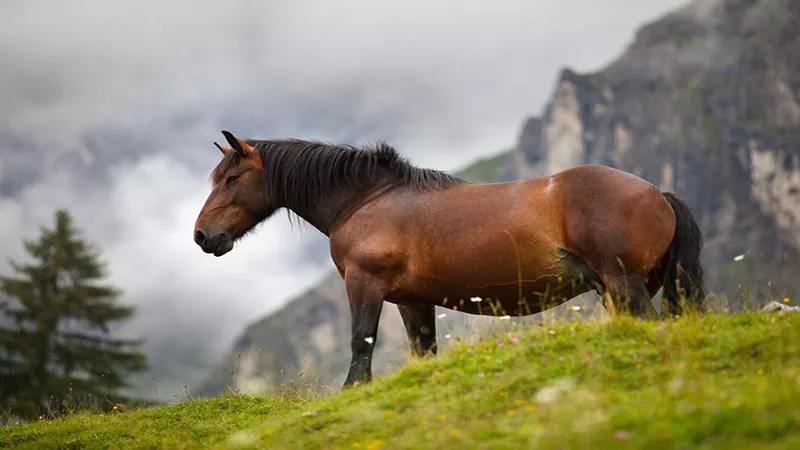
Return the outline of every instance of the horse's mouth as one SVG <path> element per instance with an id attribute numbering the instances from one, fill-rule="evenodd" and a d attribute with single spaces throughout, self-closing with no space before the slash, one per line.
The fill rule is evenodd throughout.
<path id="1" fill-rule="evenodd" d="M 234 245 L 233 239 L 227 236 L 225 236 L 219 243 L 216 247 L 212 252 L 215 257 L 220 257 L 228 253 L 233 249 Z"/>
<path id="2" fill-rule="evenodd" d="M 200 245 L 204 253 L 211 254 L 217 257 L 220 257 L 226 254 L 232 250 L 234 246 L 234 241 L 228 234 L 222 234 L 215 238 L 207 240 Z"/>

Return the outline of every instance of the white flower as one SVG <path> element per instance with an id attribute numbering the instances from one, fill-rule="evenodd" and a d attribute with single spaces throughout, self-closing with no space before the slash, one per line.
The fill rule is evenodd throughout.
<path id="1" fill-rule="evenodd" d="M 509 315 L 505 315 L 505 316 L 500 317 L 500 320 L 510 320 L 511 317 Z"/>
<path id="2" fill-rule="evenodd" d="M 374 342 L 374 341 L 373 337 L 369 337 L 369 336 L 365 338 L 364 341 L 369 344 L 373 344 Z"/>
<path id="3" fill-rule="evenodd" d="M 570 310 L 575 311 L 579 311 L 581 310 L 581 306 L 577 305 L 572 305 L 571 307 L 570 305 Z"/>
<path id="4" fill-rule="evenodd" d="M 447 339 L 450 339 L 451 337 L 451 335 L 450 334 L 446 334 L 443 336 Z"/>
<path id="5" fill-rule="evenodd" d="M 482 300 L 482 298 L 480 297 L 473 297 L 469 300 L 471 300 L 471 302 L 481 302 Z"/>
<path id="6" fill-rule="evenodd" d="M 446 317 L 446 314 L 444 313 L 442 313 L 437 316 L 440 319 L 442 319 Z"/>
<path id="7" fill-rule="evenodd" d="M 739 262 L 743 260 L 745 257 L 745 255 L 743 254 L 741 254 L 737 256 L 732 259 L 736 262 Z"/>

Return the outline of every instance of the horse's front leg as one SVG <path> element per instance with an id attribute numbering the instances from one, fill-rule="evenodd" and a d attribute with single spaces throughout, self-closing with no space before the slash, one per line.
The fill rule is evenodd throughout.
<path id="1" fill-rule="evenodd" d="M 362 271 L 347 269 L 345 279 L 346 288 L 351 312 L 351 343 L 352 359 L 344 387 L 348 387 L 358 382 L 369 382 L 372 377 L 371 366 L 373 351 L 377 341 L 377 333 L 384 297 L 388 290 L 388 284 L 383 280 Z"/>

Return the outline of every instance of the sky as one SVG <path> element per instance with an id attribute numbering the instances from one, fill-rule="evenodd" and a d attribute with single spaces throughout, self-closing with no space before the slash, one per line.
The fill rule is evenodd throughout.
<path id="1" fill-rule="evenodd" d="M 221 155 L 211 142 L 220 141 L 222 128 L 246 138 L 302 137 L 358 144 L 383 138 L 418 165 L 450 171 L 514 145 L 524 117 L 540 113 L 563 66 L 582 72 L 599 69 L 621 53 L 640 26 L 686 3 L 682 0 L 508 0 L 501 2 L 462 0 L 395 0 L 175 1 L 6 0 L 0 3 L 0 16 L 9 18 L 0 31 L 0 177 L 0 271 L 7 272 L 7 258 L 23 258 L 22 239 L 36 237 L 39 225 L 51 225 L 55 208 L 68 208 L 86 237 L 101 249 L 111 280 L 125 292 L 122 302 L 137 306 L 137 316 L 118 331 L 125 336 L 143 337 L 153 371 L 137 379 L 136 393 L 150 396 L 157 387 L 162 398 L 179 395 L 184 385 L 197 385 L 245 327 L 316 283 L 331 267 L 326 238 L 309 226 L 290 226 L 284 213 L 271 218 L 222 259 L 205 254 L 192 242 L 192 225 L 210 189 L 207 176 Z"/>

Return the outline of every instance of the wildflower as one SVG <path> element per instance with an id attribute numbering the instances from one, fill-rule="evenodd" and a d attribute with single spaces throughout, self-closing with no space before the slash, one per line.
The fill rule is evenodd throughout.
<path id="1" fill-rule="evenodd" d="M 744 254 L 740 254 L 733 258 L 734 261 L 737 262 L 738 262 L 742 261 L 745 257 L 745 255 Z"/>
<path id="2" fill-rule="evenodd" d="M 556 333 L 555 330 L 551 329 L 549 329 L 548 332 L 548 334 L 553 335 L 557 334 Z"/>
<path id="3" fill-rule="evenodd" d="M 369 336 L 365 338 L 364 341 L 369 344 L 373 344 L 374 342 L 374 341 L 373 337 Z"/>
<path id="4" fill-rule="evenodd" d="M 636 369 L 638 372 L 641 368 L 641 365 L 642 364 L 638 363 L 636 365 Z"/>
<path id="5" fill-rule="evenodd" d="M 512 417 L 517 414 L 515 409 L 511 409 L 507 411 L 507 416 Z"/>
<path id="6" fill-rule="evenodd" d="M 515 336 L 510 339 L 511 343 L 515 344 L 519 342 L 519 336 Z"/>
<path id="7" fill-rule="evenodd" d="M 573 311 L 579 311 L 581 310 L 581 306 L 577 305 L 572 305 L 568 308 Z"/>
<path id="8" fill-rule="evenodd" d="M 446 316 L 446 314 L 444 313 L 442 313 L 437 316 L 440 319 L 444 319 Z"/>
<path id="9" fill-rule="evenodd" d="M 366 448 L 369 450 L 377 450 L 383 447 L 384 443 L 385 442 L 379 439 L 374 439 Z"/>
<path id="10" fill-rule="evenodd" d="M 509 315 L 505 315 L 505 316 L 500 317 L 500 320 L 510 320 L 511 317 Z"/>
<path id="11" fill-rule="evenodd" d="M 394 414 L 394 412 L 393 411 L 385 410 L 387 411 L 383 411 L 383 415 L 385 419 L 391 418 Z"/>
<path id="12" fill-rule="evenodd" d="M 497 339 L 496 342 L 497 347 L 502 347 L 504 345 L 501 339 Z"/>
<path id="13" fill-rule="evenodd" d="M 443 336 L 447 339 L 450 339 L 451 338 L 451 334 L 446 334 Z"/>
<path id="14" fill-rule="evenodd" d="M 469 300 L 471 300 L 471 302 L 481 302 L 482 300 L 482 298 L 480 297 L 473 297 Z"/>
<path id="15" fill-rule="evenodd" d="M 783 300 L 784 303 L 788 303 L 790 302 L 790 298 L 786 297 Z"/>
<path id="16" fill-rule="evenodd" d="M 267 428 L 264 430 L 264 434 L 270 436 L 273 434 L 273 429 L 271 428 Z"/>
<path id="17" fill-rule="evenodd" d="M 444 421 L 446 420 L 446 416 L 444 415 L 439 415 L 438 418 L 439 421 Z"/>
<path id="18" fill-rule="evenodd" d="M 628 438 L 628 432 L 624 430 L 617 430 L 614 436 L 616 439 L 625 440 Z"/>
<path id="19" fill-rule="evenodd" d="M 500 391 L 499 394 L 501 396 L 505 396 L 508 394 L 504 391 Z"/>
<path id="20" fill-rule="evenodd" d="M 457 429 L 451 429 L 450 431 L 450 435 L 453 437 L 460 437 L 461 434 L 460 433 Z"/>
<path id="21" fill-rule="evenodd" d="M 757 372 L 759 376 L 762 376 L 764 374 L 764 370 L 763 368 L 759 368 Z"/>

